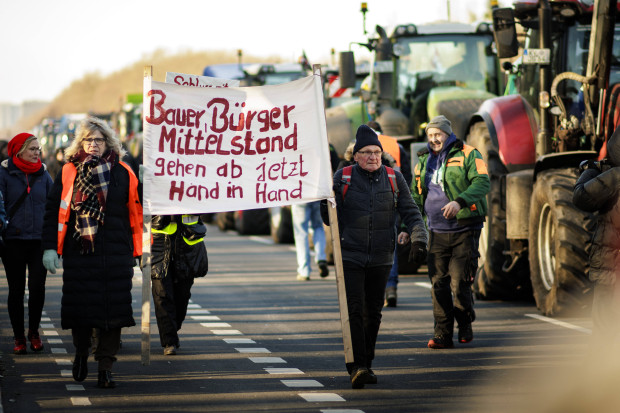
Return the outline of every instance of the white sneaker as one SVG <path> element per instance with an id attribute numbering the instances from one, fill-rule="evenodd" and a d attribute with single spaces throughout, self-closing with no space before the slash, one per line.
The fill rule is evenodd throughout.
<path id="1" fill-rule="evenodd" d="M 300 281 L 309 281 L 310 279 L 310 277 L 309 276 L 305 276 L 305 275 L 298 274 L 297 276 L 297 280 Z"/>

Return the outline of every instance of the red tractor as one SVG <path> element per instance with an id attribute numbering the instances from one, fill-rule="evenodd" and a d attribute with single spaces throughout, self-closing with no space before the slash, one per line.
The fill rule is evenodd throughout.
<path id="1" fill-rule="evenodd" d="M 493 10 L 495 40 L 499 58 L 519 58 L 503 66 L 515 81 L 518 93 L 490 99 L 484 102 L 470 123 L 467 141 L 481 151 L 487 162 L 492 185 L 488 198 L 489 214 L 481 240 L 480 265 L 474 288 L 478 298 L 497 299 L 527 299 L 533 296 L 542 314 L 551 315 L 567 310 L 588 308 L 591 298 L 591 284 L 588 278 L 588 262 L 593 216 L 578 210 L 572 203 L 572 193 L 581 160 L 606 157 L 605 144 L 619 123 L 620 67 L 620 27 L 616 25 L 617 0 L 580 1 L 576 0 L 517 0 L 512 7 Z M 517 22 L 523 30 L 517 30 Z"/>

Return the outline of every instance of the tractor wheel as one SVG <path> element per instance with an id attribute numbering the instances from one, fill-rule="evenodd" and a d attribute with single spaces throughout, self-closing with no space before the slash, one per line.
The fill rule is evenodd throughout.
<path id="1" fill-rule="evenodd" d="M 594 285 L 588 280 L 587 269 L 594 215 L 578 210 L 572 203 L 573 189 L 577 176 L 573 169 L 546 170 L 539 174 L 535 183 L 531 200 L 529 229 L 530 273 L 534 296 L 538 308 L 543 314 L 548 315 L 584 310 L 590 307 L 592 297 L 590 293 Z"/>
<path id="2" fill-rule="evenodd" d="M 265 208 L 256 209 L 241 211 L 235 211 L 234 216 L 235 227 L 240 235 L 266 235 L 270 234 L 270 227 L 269 210 Z"/>
<path id="3" fill-rule="evenodd" d="M 270 217 L 270 225 L 271 237 L 276 244 L 289 244 L 294 243 L 294 238 L 292 222 L 291 209 L 290 205 L 283 207 L 273 207 L 269 209 Z"/>
<path id="4" fill-rule="evenodd" d="M 487 218 L 481 233 L 479 251 L 480 255 L 478 269 L 474 286 L 474 292 L 479 299 L 492 299 L 515 300 L 531 299 L 531 287 L 528 277 L 526 260 L 522 259 L 508 272 L 503 268 L 508 258 L 503 252 L 510 249 L 506 237 L 506 220 L 505 193 L 502 189 L 502 181 L 508 172 L 499 157 L 498 149 L 492 144 L 489 132 L 484 122 L 479 122 L 473 125 L 467 138 L 467 143 L 477 149 L 482 155 L 487 165 L 491 185 L 491 189 L 487 196 Z"/>

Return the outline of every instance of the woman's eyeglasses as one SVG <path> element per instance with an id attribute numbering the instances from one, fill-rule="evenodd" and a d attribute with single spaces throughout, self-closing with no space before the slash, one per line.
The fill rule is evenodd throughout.
<path id="1" fill-rule="evenodd" d="M 83 143 L 85 143 L 89 145 L 95 144 L 98 146 L 103 145 L 101 144 L 105 143 L 105 139 L 103 138 L 85 138 L 84 140 L 83 138 Z"/>

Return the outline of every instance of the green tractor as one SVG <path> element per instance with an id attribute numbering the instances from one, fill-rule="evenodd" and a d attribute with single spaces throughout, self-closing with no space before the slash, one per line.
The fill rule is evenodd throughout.
<path id="1" fill-rule="evenodd" d="M 442 114 L 451 119 L 455 133 L 460 139 L 465 137 L 469 120 L 484 100 L 494 97 L 503 92 L 503 82 L 493 44 L 494 40 L 490 24 L 484 23 L 473 25 L 458 23 L 435 23 L 423 25 L 398 25 L 389 37 L 382 26 L 376 26 L 377 37 L 362 45 L 373 53 L 371 72 L 360 93 L 360 99 L 327 110 L 327 128 L 330 141 L 341 155 L 349 142 L 354 140 L 356 130 L 359 125 L 372 119 L 381 124 L 384 134 L 397 138 L 404 144 L 421 141 L 424 137 L 424 128 L 429 118 Z M 341 87 L 352 87 L 355 83 L 355 60 L 352 51 L 340 53 L 340 77 Z"/>

